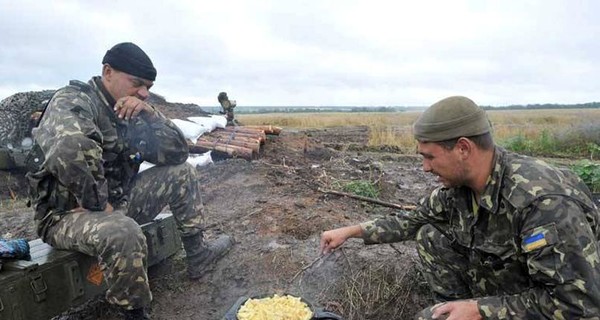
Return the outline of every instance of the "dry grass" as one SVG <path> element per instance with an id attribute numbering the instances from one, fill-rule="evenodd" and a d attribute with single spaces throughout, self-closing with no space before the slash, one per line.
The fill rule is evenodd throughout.
<path id="1" fill-rule="evenodd" d="M 282 113 L 262 114 L 243 114 L 236 117 L 243 123 L 249 125 L 257 125 L 268 124 L 287 127 L 298 128 L 316 128 L 363 125 L 371 126 L 394 125 L 410 125 L 418 115 L 418 113 L 408 112 L 404 113 L 292 113 L 286 114 Z"/>
<path id="2" fill-rule="evenodd" d="M 414 151 L 415 143 L 411 133 L 411 125 L 420 114 L 417 112 L 402 112 L 400 113 L 311 113 L 240 115 L 239 118 L 242 123 L 250 125 L 269 124 L 279 126 L 297 128 L 321 128 L 345 126 L 355 126 L 366 125 L 370 128 L 369 146 L 395 146 L 406 152 Z"/>
<path id="3" fill-rule="evenodd" d="M 556 131 L 565 131 L 570 129 L 579 124 L 584 123 L 590 120 L 600 119 L 600 109 L 560 109 L 556 110 L 515 110 L 487 111 L 490 119 L 494 126 L 494 135 L 497 140 L 502 140 L 522 134 L 529 139 L 534 139 L 539 138 L 540 134 L 545 130 Z"/>
<path id="4" fill-rule="evenodd" d="M 542 155 L 553 150 L 559 151 L 565 148 L 572 148 L 565 153 L 575 153 L 579 156 L 585 156 L 585 146 L 586 142 L 600 143 L 600 109 L 560 109 L 556 110 L 497 110 L 487 111 L 494 128 L 494 138 L 501 145 L 510 145 L 515 137 L 530 141 L 535 146 L 538 140 L 543 139 L 547 150 L 533 150 L 529 153 L 538 153 Z M 369 146 L 394 146 L 406 153 L 412 153 L 415 149 L 415 142 L 412 136 L 412 130 L 411 126 L 421 112 L 411 112 L 381 113 L 320 113 L 262 114 L 242 115 L 238 117 L 241 122 L 249 125 L 268 124 L 285 127 L 298 128 L 316 128 L 367 125 L 370 129 Z M 527 153 L 530 150 L 515 150 Z"/>
<path id="5" fill-rule="evenodd" d="M 356 269 L 351 268 L 344 271 L 343 279 L 330 288 L 330 297 L 337 297 L 337 301 L 329 306 L 331 310 L 341 315 L 348 320 L 391 319 L 412 319 L 416 313 L 431 303 L 426 297 L 430 296 L 430 291 L 423 278 L 418 271 L 416 262 L 409 259 L 402 263 L 378 262 L 367 263 Z M 406 254 L 402 258 L 407 259 Z"/>

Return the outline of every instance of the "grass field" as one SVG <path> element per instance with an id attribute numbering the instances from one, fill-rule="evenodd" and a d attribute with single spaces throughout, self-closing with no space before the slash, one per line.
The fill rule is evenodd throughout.
<path id="1" fill-rule="evenodd" d="M 595 158 L 600 152 L 600 109 L 557 109 L 555 110 L 510 110 L 488 111 L 488 115 L 494 129 L 494 137 L 497 143 L 513 151 L 532 155 L 554 157 Z M 370 128 L 370 134 L 369 145 L 374 146 L 394 146 L 407 153 L 412 153 L 415 149 L 415 142 L 412 136 L 411 126 L 421 112 L 399 112 L 397 113 L 322 113 L 264 114 L 242 115 L 237 117 L 242 123 L 250 125 L 267 124 L 285 127 L 298 128 L 315 128 L 365 125 Z"/>

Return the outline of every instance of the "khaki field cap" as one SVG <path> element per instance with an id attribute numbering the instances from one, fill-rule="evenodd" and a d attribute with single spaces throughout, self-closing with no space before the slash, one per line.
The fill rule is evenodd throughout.
<path id="1" fill-rule="evenodd" d="M 467 137 L 474 136 L 490 132 L 490 125 L 487 117 L 485 111 L 468 98 L 461 96 L 452 96 L 439 101 L 428 108 L 417 119 L 413 126 L 413 133 L 416 140 L 423 142 L 437 142 L 462 137 Z"/>

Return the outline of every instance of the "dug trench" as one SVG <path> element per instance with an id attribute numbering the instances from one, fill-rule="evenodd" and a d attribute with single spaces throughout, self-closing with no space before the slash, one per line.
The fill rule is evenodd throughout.
<path id="1" fill-rule="evenodd" d="M 412 242 L 383 245 L 366 246 L 359 240 L 353 239 L 329 255 L 320 257 L 318 250 L 320 234 L 325 230 L 357 223 L 383 215 L 393 214 L 396 209 L 337 195 L 322 192 L 323 189 L 341 190 L 352 181 L 369 181 L 379 191 L 378 198 L 384 201 L 404 205 L 413 204 L 435 186 L 435 180 L 421 170 L 420 159 L 416 156 L 396 153 L 384 148 L 367 148 L 368 127 L 338 127 L 325 129 L 296 130 L 286 127 L 279 136 L 270 136 L 257 160 L 228 159 L 198 168 L 205 211 L 206 235 L 209 239 L 221 233 L 232 234 L 236 242 L 232 250 L 215 267 L 213 271 L 197 281 L 188 280 L 185 273 L 184 252 L 179 253 L 149 270 L 154 298 L 151 309 L 152 319 L 220 319 L 239 297 L 286 293 L 302 297 L 314 305 L 342 315 L 344 319 L 410 319 L 416 312 L 429 304 L 427 288 L 418 270 L 418 259 Z M 22 205 L 26 196 L 22 172 L 2 172 L 2 205 L 0 215 L 0 237 L 35 239 L 30 209 Z M 120 319 L 118 312 L 100 298 L 65 313 L 54 319 Z"/>

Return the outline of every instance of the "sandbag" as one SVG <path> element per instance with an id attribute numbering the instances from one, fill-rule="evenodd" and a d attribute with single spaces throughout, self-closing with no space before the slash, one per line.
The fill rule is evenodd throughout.
<path id="1" fill-rule="evenodd" d="M 196 123 L 189 121 L 178 119 L 172 119 L 171 121 L 181 130 L 185 138 L 191 140 L 195 144 L 197 140 L 200 136 L 206 132 L 209 132 L 213 130 L 207 130 L 207 128 Z"/>
<path id="2" fill-rule="evenodd" d="M 207 164 L 213 163 L 211 155 L 211 151 L 207 151 L 207 152 L 200 154 L 192 154 L 190 153 L 186 161 L 188 163 L 195 167 L 209 165 Z M 138 173 L 140 173 L 151 168 L 155 166 L 155 164 L 145 161 L 140 164 L 140 167 Z"/>
<path id="3" fill-rule="evenodd" d="M 197 124 L 202 126 L 208 130 L 208 132 L 211 132 L 217 128 L 217 120 L 212 118 L 211 116 L 203 117 L 199 116 L 197 117 L 188 117 L 187 119 Z"/>

